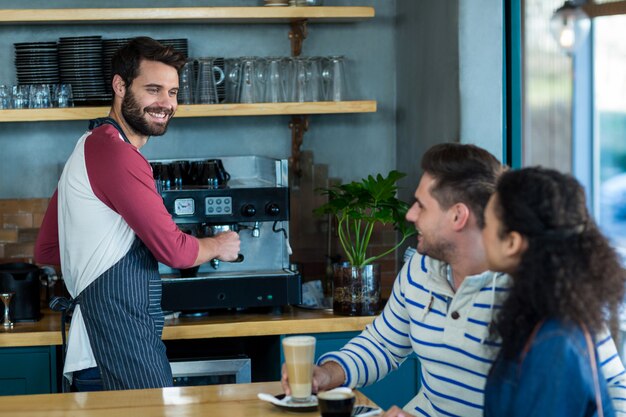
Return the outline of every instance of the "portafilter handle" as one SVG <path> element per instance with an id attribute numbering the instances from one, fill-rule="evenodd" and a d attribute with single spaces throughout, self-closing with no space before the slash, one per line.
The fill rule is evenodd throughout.
<path id="1" fill-rule="evenodd" d="M 210 261 L 210 265 L 215 269 L 218 269 L 221 261 L 218 259 L 213 259 Z M 237 258 L 235 260 L 231 261 L 226 261 L 224 262 L 234 263 L 238 263 L 243 262 L 244 258 L 244 255 L 240 253 L 239 253 Z"/>

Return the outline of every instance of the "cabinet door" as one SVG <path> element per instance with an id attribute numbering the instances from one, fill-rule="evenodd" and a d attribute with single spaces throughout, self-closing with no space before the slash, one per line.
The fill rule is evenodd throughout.
<path id="1" fill-rule="evenodd" d="M 0 348 L 0 395 L 12 395 L 35 394 L 49 393 L 56 392 L 56 352 L 53 347 Z"/>
<path id="2" fill-rule="evenodd" d="M 419 370 L 419 361 L 415 355 L 411 355 L 405 361 L 398 370 L 389 374 L 383 379 L 372 385 L 359 389 L 369 398 L 385 410 L 394 405 L 403 406 L 411 400 L 417 393 L 420 387 Z M 317 340 L 316 347 L 316 360 L 323 354 L 331 351 L 335 351 L 341 348 L 351 339 L 361 332 L 341 332 L 339 333 L 332 333 L 314 334 Z"/>

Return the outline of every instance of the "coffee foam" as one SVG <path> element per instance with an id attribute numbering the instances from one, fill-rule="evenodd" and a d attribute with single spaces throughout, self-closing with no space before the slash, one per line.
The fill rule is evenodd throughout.
<path id="1" fill-rule="evenodd" d="M 325 392 L 320 392 L 316 395 L 320 398 L 326 400 L 341 400 L 348 399 L 354 397 L 354 393 L 342 392 L 336 392 L 329 391 Z"/>
<path id="2" fill-rule="evenodd" d="M 291 336 L 283 339 L 283 344 L 289 346 L 307 346 L 315 343 L 315 338 L 311 336 Z"/>

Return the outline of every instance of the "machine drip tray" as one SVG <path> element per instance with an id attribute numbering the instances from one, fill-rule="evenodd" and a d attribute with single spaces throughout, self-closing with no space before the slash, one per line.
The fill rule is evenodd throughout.
<path id="1" fill-rule="evenodd" d="M 189 278 L 163 278 L 162 310 L 167 311 L 182 311 L 186 313 L 199 312 L 215 309 L 262 307 L 273 307 L 300 304 L 302 299 L 301 294 L 301 275 L 296 272 L 285 270 L 279 273 L 269 270 L 267 274 L 260 274 L 252 276 L 232 276 L 226 277 L 204 276 Z"/>

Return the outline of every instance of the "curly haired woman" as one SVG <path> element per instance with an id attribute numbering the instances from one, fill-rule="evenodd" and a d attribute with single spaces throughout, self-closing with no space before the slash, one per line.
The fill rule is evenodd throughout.
<path id="1" fill-rule="evenodd" d="M 615 411 L 606 390 L 612 378 L 598 370 L 597 351 L 608 336 L 606 327 L 616 328 L 617 311 L 624 294 L 625 277 L 615 252 L 587 212 L 584 190 L 573 177 L 544 168 L 525 168 L 503 174 L 486 208 L 483 236 L 488 264 L 491 270 L 509 273 L 513 278 L 513 284 L 496 320 L 495 327 L 502 339 L 502 348 L 488 378 L 485 394 L 485 416 L 615 416 Z"/>

